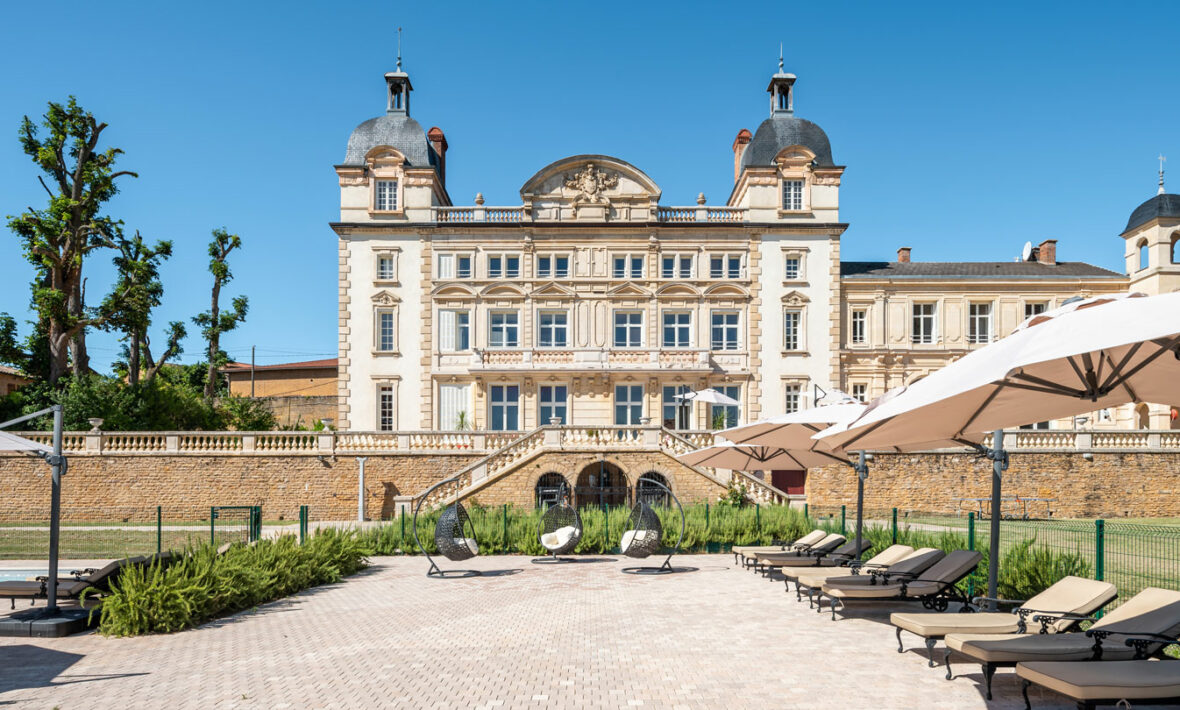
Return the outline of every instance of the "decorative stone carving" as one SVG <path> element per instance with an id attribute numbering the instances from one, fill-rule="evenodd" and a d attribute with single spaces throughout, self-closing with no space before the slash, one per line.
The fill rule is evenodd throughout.
<path id="1" fill-rule="evenodd" d="M 371 301 L 375 304 L 385 306 L 391 306 L 400 302 L 399 298 L 393 294 L 385 290 L 382 290 L 372 296 Z"/>
<path id="2" fill-rule="evenodd" d="M 578 193 L 572 201 L 572 205 L 587 204 L 607 204 L 609 201 L 603 193 L 606 189 L 617 187 L 619 183 L 618 175 L 609 174 L 597 169 L 593 163 L 587 163 L 583 169 L 572 174 L 568 174 L 563 177 L 564 186 Z"/>
<path id="3" fill-rule="evenodd" d="M 782 296 L 782 303 L 789 306 L 798 307 L 809 303 L 809 299 L 803 294 L 798 291 L 791 291 L 791 292 Z"/>

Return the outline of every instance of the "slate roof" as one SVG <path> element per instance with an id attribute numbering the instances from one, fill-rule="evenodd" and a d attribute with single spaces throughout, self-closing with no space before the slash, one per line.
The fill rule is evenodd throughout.
<path id="1" fill-rule="evenodd" d="M 343 165 L 364 165 L 366 153 L 376 147 L 384 145 L 393 147 L 405 155 L 407 166 L 418 167 L 438 166 L 437 156 L 424 131 L 417 121 L 402 113 L 389 113 L 364 121 L 350 135 Z"/>
<path id="2" fill-rule="evenodd" d="M 933 279 L 937 278 L 968 279 L 1099 279 L 1124 278 L 1123 274 L 1082 262 L 1058 262 L 1055 266 L 1034 262 L 873 262 L 846 261 L 841 263 L 841 279 Z"/>
<path id="3" fill-rule="evenodd" d="M 1158 194 L 1139 205 L 1131 214 L 1124 232 L 1124 234 L 1156 218 L 1175 218 L 1180 217 L 1180 195 L 1174 194 Z"/>
<path id="4" fill-rule="evenodd" d="M 802 145 L 816 154 L 815 164 L 822 166 L 834 166 L 830 143 L 826 134 L 816 123 L 790 115 L 781 114 L 764 120 L 755 133 L 741 158 L 741 167 L 774 165 L 774 159 L 783 148 L 792 145 Z"/>
<path id="5" fill-rule="evenodd" d="M 295 369 L 337 369 L 338 362 L 336 358 L 318 360 L 262 365 L 258 365 L 252 368 L 256 371 L 288 370 Z M 220 371 L 225 372 L 248 372 L 251 368 L 250 363 L 246 362 L 228 362 Z"/>

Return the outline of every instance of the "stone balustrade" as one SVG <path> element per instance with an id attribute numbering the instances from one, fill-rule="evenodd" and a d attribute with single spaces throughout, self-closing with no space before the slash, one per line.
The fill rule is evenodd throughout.
<path id="1" fill-rule="evenodd" d="M 440 206 L 432 208 L 435 223 L 443 224 L 496 223 L 519 223 L 539 221 L 548 221 L 552 219 L 551 210 L 528 211 L 524 206 Z M 676 206 L 661 206 L 656 208 L 656 221 L 663 223 L 705 222 L 718 223 L 744 223 L 748 217 L 747 208 L 727 207 L 709 207 L 699 205 L 686 207 Z"/>

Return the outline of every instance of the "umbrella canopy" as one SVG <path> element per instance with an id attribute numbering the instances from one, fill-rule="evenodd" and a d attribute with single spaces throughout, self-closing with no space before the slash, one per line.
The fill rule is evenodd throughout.
<path id="1" fill-rule="evenodd" d="M 800 450 L 829 452 L 830 443 L 812 438 L 815 434 L 834 424 L 851 421 L 862 414 L 866 408 L 864 404 L 854 401 L 816 407 L 771 417 L 748 424 L 720 431 L 718 435 L 732 442 L 773 446 L 794 451 Z"/>
<path id="2" fill-rule="evenodd" d="M 4 431 L 0 431 L 0 451 L 5 452 L 22 452 L 51 454 L 53 451 L 51 447 L 30 440 Z"/>
<path id="3" fill-rule="evenodd" d="M 685 401 L 696 401 L 714 404 L 733 406 L 740 406 L 740 402 L 714 389 L 706 389 L 687 393 L 681 395 L 676 395 L 676 398 Z"/>
<path id="4" fill-rule="evenodd" d="M 960 445 L 981 439 L 985 432 L 1082 414 L 1131 402 L 1180 403 L 1180 292 L 1151 297 L 1134 294 L 1121 298 L 1105 297 L 1076 302 L 1056 311 L 1033 317 L 1008 337 L 980 349 L 918 381 L 876 399 L 857 420 L 832 427 L 818 435 L 835 449 L 867 449 L 905 451 Z"/>
<path id="5" fill-rule="evenodd" d="M 847 462 L 846 460 L 826 452 L 819 452 L 808 449 L 789 450 L 779 447 L 736 443 L 727 441 L 678 456 L 679 460 L 687 464 L 742 471 L 763 470 L 794 470 Z"/>

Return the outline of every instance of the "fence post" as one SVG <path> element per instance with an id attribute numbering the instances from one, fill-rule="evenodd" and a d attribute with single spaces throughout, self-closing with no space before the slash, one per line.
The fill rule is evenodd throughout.
<path id="1" fill-rule="evenodd" d="M 809 503 L 805 502 L 804 505 L 803 511 L 805 520 L 809 520 Z"/>
<path id="2" fill-rule="evenodd" d="M 760 504 L 756 504 L 756 530 L 761 530 L 760 513 Z"/>
<path id="3" fill-rule="evenodd" d="M 705 511 L 706 523 L 706 531 L 710 530 L 710 508 L 709 503 L 706 503 Z"/>
<path id="4" fill-rule="evenodd" d="M 892 544 L 897 544 L 898 540 L 898 510 L 895 506 L 892 510 Z"/>
<path id="5" fill-rule="evenodd" d="M 968 551 L 975 551 L 975 512 L 968 512 Z M 968 583 L 968 598 L 974 598 L 974 580 L 969 578 Z"/>
<path id="6" fill-rule="evenodd" d="M 299 509 L 299 541 L 302 546 L 307 538 L 308 529 L 309 507 L 306 505 L 301 505 Z"/>
<path id="7" fill-rule="evenodd" d="M 156 511 L 157 523 L 156 527 L 157 537 L 157 554 L 162 554 L 162 506 L 158 505 Z"/>
<path id="8" fill-rule="evenodd" d="M 841 524 L 840 529 L 841 535 L 846 534 L 846 505 L 841 505 Z"/>
<path id="9" fill-rule="evenodd" d="M 503 548 L 505 553 L 509 552 L 508 541 L 508 506 L 506 502 L 502 507 Z"/>
<path id="10" fill-rule="evenodd" d="M 210 544 L 216 547 L 215 536 L 215 527 L 216 507 L 211 505 L 210 510 Z"/>
<path id="11" fill-rule="evenodd" d="M 1095 520 L 1096 536 L 1096 549 L 1095 578 L 1099 581 L 1104 581 L 1105 520 L 1101 519 Z M 1104 610 L 1100 609 L 1095 612 L 1096 618 L 1102 618 Z"/>

